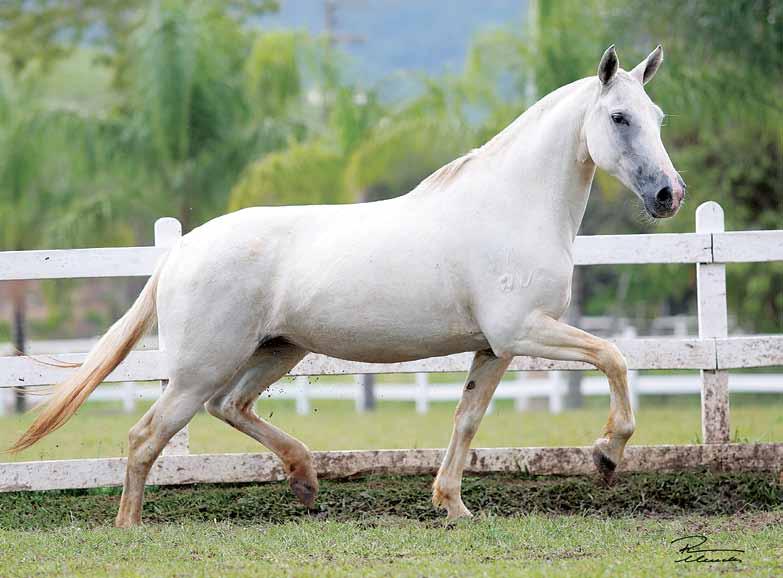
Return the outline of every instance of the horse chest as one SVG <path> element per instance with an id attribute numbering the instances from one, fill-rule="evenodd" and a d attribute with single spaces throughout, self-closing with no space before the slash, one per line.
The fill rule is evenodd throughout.
<path id="1" fill-rule="evenodd" d="M 492 341 L 501 341 L 512 339 L 524 326 L 532 313 L 540 312 L 557 319 L 565 312 L 570 300 L 573 261 L 567 244 L 558 245 L 554 243 L 548 244 L 542 242 L 540 251 L 533 251 L 519 245 L 503 251 L 496 250 L 486 255 L 484 265 L 478 268 L 475 275 L 473 302 L 477 320 L 484 334 Z"/>

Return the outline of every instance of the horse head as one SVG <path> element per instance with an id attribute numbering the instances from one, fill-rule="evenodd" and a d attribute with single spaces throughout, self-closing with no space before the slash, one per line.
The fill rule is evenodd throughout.
<path id="1" fill-rule="evenodd" d="M 588 111 L 584 125 L 584 137 L 590 157 L 597 165 L 617 178 L 641 199 L 648 214 L 654 218 L 666 218 L 676 214 L 685 195 L 686 184 L 674 167 L 661 140 L 660 127 L 665 115 L 645 92 L 644 85 L 652 79 L 663 60 L 663 52 L 660 45 L 645 59 L 630 72 L 621 69 L 613 44 L 604 53 L 598 68 L 598 77 L 601 87 L 596 100 Z"/>

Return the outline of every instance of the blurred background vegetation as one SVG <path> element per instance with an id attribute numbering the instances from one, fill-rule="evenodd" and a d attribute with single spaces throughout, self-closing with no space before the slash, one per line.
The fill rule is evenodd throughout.
<path id="1" fill-rule="evenodd" d="M 728 229 L 783 229 L 783 3 L 775 0 L 682 0 L 492 1 L 486 6 L 500 21 L 463 32 L 477 5 L 459 1 L 447 12 L 437 3 L 352 0 L 292 3 L 263 0 L 202 1 L 94 0 L 35 2 L 8 0 L 0 4 L 0 250 L 151 243 L 152 220 L 165 215 L 177 216 L 187 231 L 219 214 L 246 206 L 367 201 L 402 195 L 440 165 L 487 140 L 548 91 L 594 72 L 604 47 L 615 42 L 623 65 L 630 69 L 660 42 L 665 46 L 666 63 L 648 90 L 668 115 L 662 138 L 688 183 L 689 202 L 677 218 L 652 224 L 644 220 L 631 193 L 605 174 L 598 175 L 581 234 L 693 231 L 695 207 L 709 199 L 724 206 Z M 694 312 L 695 271 L 690 266 L 582 268 L 575 285 L 575 300 L 586 315 L 622 315 L 641 320 Z M 729 301 L 739 330 L 778 333 L 783 329 L 783 262 L 729 267 Z M 409 57 L 410 70 L 394 66 L 363 68 L 358 43 L 382 54 L 397 54 L 410 34 L 427 34 L 435 20 L 447 29 L 454 19 L 451 35 L 432 39 L 433 50 Z M 78 309 L 69 304 L 76 281 L 43 285 L 48 314 L 34 326 L 38 336 L 68 333 Z M 0 324 L 0 342 L 25 326 L 26 292 L 19 286 L 6 289 L 9 313 Z M 437 44 L 453 42 L 466 45 L 463 64 L 444 70 L 415 64 L 437 58 Z M 382 31 L 340 30 L 338 17 L 374 12 L 384 13 L 387 25 Z M 282 17 L 298 10 L 325 25 L 313 28 Z M 402 9 L 417 11 L 407 28 L 395 15 Z M 83 310 L 99 331 L 109 320 Z M 117 297 L 118 312 L 133 298 L 133 290 Z"/>

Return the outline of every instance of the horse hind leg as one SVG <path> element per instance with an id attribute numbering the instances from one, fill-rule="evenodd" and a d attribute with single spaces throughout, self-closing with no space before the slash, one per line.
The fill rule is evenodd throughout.
<path id="1" fill-rule="evenodd" d="M 309 507 L 313 505 L 318 489 L 318 481 L 311 453 L 304 443 L 257 416 L 253 409 L 254 403 L 265 390 L 288 372 L 306 355 L 306 351 L 288 343 L 276 342 L 261 347 L 242 368 L 229 386 L 207 401 L 206 408 L 208 412 L 267 447 L 280 458 L 294 494 L 302 503 Z"/>
<path id="2" fill-rule="evenodd" d="M 178 380 L 172 379 L 163 394 L 129 432 L 129 446 L 125 480 L 119 509 L 115 522 L 115 526 L 126 528 L 140 524 L 145 482 L 153 464 L 169 440 L 188 423 L 203 404 L 208 397 L 205 393 L 200 395 L 198 389 L 182 389 Z"/>

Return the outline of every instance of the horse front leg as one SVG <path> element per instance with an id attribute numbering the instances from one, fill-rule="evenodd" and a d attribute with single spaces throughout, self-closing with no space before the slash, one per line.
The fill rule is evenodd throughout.
<path id="1" fill-rule="evenodd" d="M 449 521 L 472 515 L 461 500 L 461 481 L 466 458 L 470 445 L 499 381 L 510 363 L 511 358 L 505 359 L 498 358 L 488 351 L 481 351 L 476 353 L 463 390 L 462 396 L 455 413 L 453 431 L 449 445 L 433 486 L 433 505 L 447 509 Z"/>
<path id="2" fill-rule="evenodd" d="M 610 388 L 610 405 L 608 419 L 601 435 L 594 444 L 593 457 L 596 467 L 606 480 L 610 481 L 617 466 L 622 460 L 625 446 L 635 429 L 635 419 L 631 406 L 627 378 L 627 367 L 624 357 L 614 344 L 549 317 L 542 315 L 536 319 L 523 339 L 518 340 L 511 349 L 512 355 L 525 355 L 565 361 L 581 361 L 593 365 L 607 376 Z"/>

